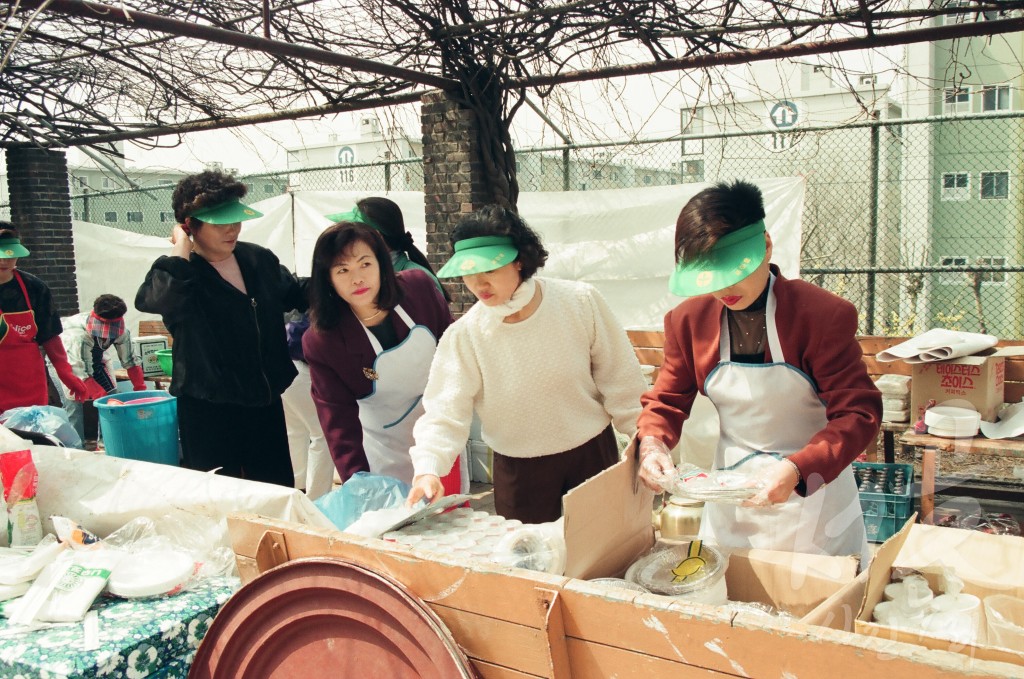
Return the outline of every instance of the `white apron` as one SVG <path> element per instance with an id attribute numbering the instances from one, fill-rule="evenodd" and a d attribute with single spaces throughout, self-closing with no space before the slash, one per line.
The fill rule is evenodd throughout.
<path id="1" fill-rule="evenodd" d="M 423 413 L 422 396 L 437 343 L 431 331 L 424 326 L 415 324 L 412 318 L 398 305 L 394 310 L 410 329 L 408 336 L 398 345 L 385 351 L 377 338 L 364 325 L 364 330 L 377 355 L 372 368 L 378 378 L 373 381 L 373 391 L 367 396 L 358 400 L 360 420 L 363 432 L 363 446 L 372 473 L 391 476 L 411 485 L 413 474 L 413 468 L 409 450 L 413 444 L 413 425 Z"/>
<path id="2" fill-rule="evenodd" d="M 785 362 L 775 321 L 776 299 L 772 288 L 768 294 L 766 312 L 767 338 L 773 362 L 768 364 L 745 364 L 731 362 L 728 316 L 723 312 L 720 345 L 720 363 L 706 379 L 705 392 L 717 408 L 720 419 L 720 439 L 715 457 L 715 469 L 738 467 L 744 471 L 762 468 L 803 448 L 827 423 L 826 410 L 809 376 Z M 836 479 L 805 499 L 794 492 L 787 502 L 767 508 L 748 508 L 716 503 L 706 504 L 700 534 L 703 539 L 731 548 L 756 548 L 833 555 L 860 555 L 863 564 L 867 564 L 869 554 L 861 509 L 852 468 L 848 466 Z"/>

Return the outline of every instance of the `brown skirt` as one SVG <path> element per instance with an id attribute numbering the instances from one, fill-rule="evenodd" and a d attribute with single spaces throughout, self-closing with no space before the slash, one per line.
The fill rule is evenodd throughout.
<path id="1" fill-rule="evenodd" d="M 610 425 L 599 435 L 577 447 L 563 452 L 537 457 L 524 458 L 507 456 L 495 451 L 493 459 L 493 475 L 495 512 L 508 519 L 517 519 L 525 523 L 543 523 L 557 520 L 562 514 L 561 496 L 591 477 L 619 461 L 618 445 L 613 429 Z"/>

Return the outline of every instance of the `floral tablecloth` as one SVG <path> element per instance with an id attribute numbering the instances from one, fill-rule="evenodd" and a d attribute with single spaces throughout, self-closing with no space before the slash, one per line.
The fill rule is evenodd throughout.
<path id="1" fill-rule="evenodd" d="M 158 677 L 162 679 L 186 677 L 194 654 L 218 610 L 239 587 L 237 578 L 207 578 L 193 588 L 166 598 L 124 600 L 101 597 L 91 608 L 98 612 L 98 636 L 89 641 L 83 623 L 54 626 L 29 632 L 18 632 L 0 618 L 0 676 L 15 679 L 72 679 L 102 677 L 137 679 Z"/>

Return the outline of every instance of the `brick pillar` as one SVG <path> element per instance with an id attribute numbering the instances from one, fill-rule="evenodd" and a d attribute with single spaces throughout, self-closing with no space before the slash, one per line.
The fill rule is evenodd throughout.
<path id="1" fill-rule="evenodd" d="M 31 255 L 18 261 L 18 268 L 34 274 L 50 287 L 56 311 L 63 316 L 78 313 L 79 308 L 68 173 L 65 152 L 32 148 L 13 148 L 6 151 L 9 195 L 12 219 Z"/>
<path id="2" fill-rule="evenodd" d="M 478 142 L 478 126 L 475 114 L 452 100 L 443 92 L 436 91 L 423 95 L 421 108 L 427 249 L 426 256 L 432 267 L 437 271 L 452 254 L 449 236 L 461 216 L 472 212 L 491 201 L 484 182 Z M 462 284 L 459 278 L 442 280 L 452 297 L 451 308 L 456 318 L 467 311 L 477 299 Z"/>

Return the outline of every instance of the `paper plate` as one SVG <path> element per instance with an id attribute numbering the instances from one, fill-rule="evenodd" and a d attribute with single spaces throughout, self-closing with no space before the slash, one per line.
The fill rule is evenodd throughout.
<path id="1" fill-rule="evenodd" d="M 314 558 L 291 561 L 268 571 L 237 591 L 218 613 L 198 649 L 190 671 L 189 679 L 272 679 L 330 677 L 386 677 L 390 679 L 472 679 L 477 676 L 469 662 L 437 615 L 396 581 L 358 565 L 334 558 Z"/>
<path id="2" fill-rule="evenodd" d="M 978 433 L 981 420 L 980 414 L 976 411 L 971 409 L 949 406 L 936 406 L 925 411 L 924 420 L 930 434 L 944 437 L 973 436 Z"/>
<path id="3" fill-rule="evenodd" d="M 107 591 L 117 596 L 128 598 L 150 597 L 169 593 L 185 584 L 193 574 L 195 566 L 193 559 L 185 553 L 171 550 L 152 550 L 125 555 L 113 570 L 107 584 Z"/>

